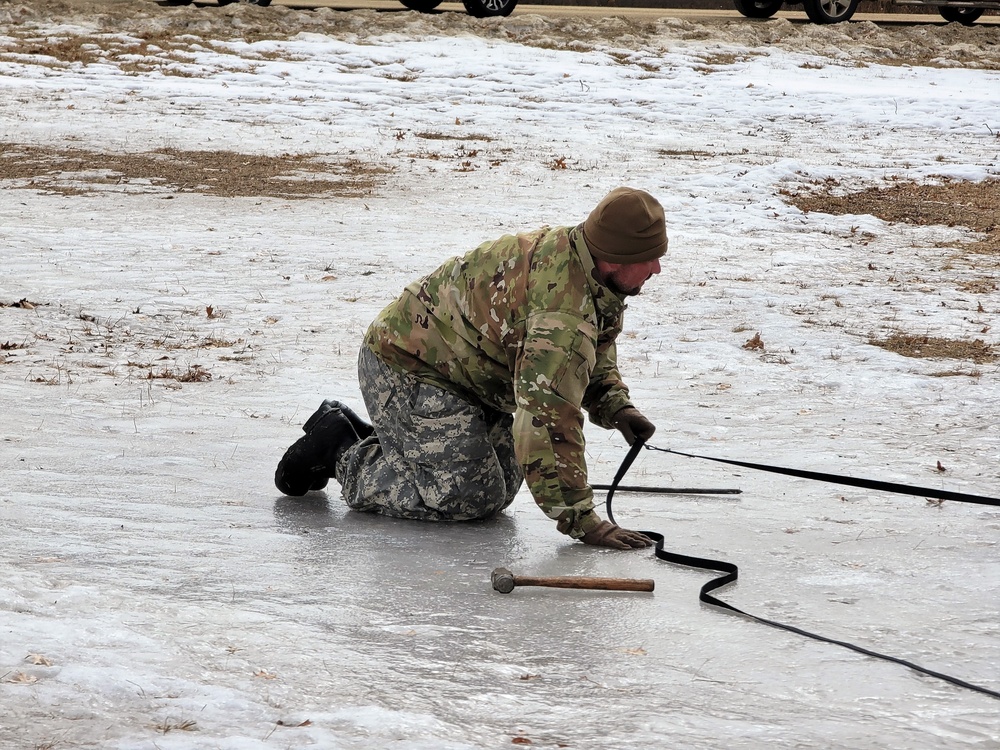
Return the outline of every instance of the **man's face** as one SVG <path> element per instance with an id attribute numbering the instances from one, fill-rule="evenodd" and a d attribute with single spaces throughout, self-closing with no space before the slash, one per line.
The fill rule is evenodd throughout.
<path id="1" fill-rule="evenodd" d="M 645 282 L 654 275 L 660 273 L 661 269 L 659 258 L 639 263 L 623 265 L 607 263 L 604 264 L 604 284 L 620 295 L 631 296 L 639 294 Z"/>

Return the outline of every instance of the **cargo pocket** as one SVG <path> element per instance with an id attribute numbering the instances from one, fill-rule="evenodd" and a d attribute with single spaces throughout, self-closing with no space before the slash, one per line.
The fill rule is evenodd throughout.
<path id="1" fill-rule="evenodd" d="M 423 465 L 431 464 L 440 467 L 482 460 L 493 455 L 493 450 L 489 437 L 489 426 L 485 420 L 482 408 L 434 385 L 421 384 L 415 391 L 408 415 L 401 415 L 401 423 L 409 422 L 400 437 L 403 456 L 409 461 Z"/>

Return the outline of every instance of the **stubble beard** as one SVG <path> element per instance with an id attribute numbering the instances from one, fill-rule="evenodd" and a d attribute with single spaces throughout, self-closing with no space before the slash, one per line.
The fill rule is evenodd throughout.
<path id="1" fill-rule="evenodd" d="M 608 287 L 619 296 L 636 296 L 640 294 L 645 280 L 637 287 L 627 288 L 620 284 L 617 277 L 617 273 L 612 273 L 607 278 L 605 282 Z"/>

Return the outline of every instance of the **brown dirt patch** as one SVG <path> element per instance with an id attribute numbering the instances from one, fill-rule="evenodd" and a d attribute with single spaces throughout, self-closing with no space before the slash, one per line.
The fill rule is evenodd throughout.
<path id="1" fill-rule="evenodd" d="M 353 159 L 334 162 L 314 154 L 256 155 L 225 151 L 183 151 L 171 147 L 143 153 L 106 153 L 79 149 L 44 147 L 0 142 L 0 180 L 14 183 L 8 186 L 70 195 L 100 192 L 112 188 L 126 188 L 126 192 L 193 192 L 224 197 L 270 197 L 290 199 L 336 196 L 361 197 L 372 193 L 387 169 Z"/>
<path id="2" fill-rule="evenodd" d="M 994 362 L 999 358 L 992 345 L 978 339 L 971 341 L 908 334 L 896 331 L 883 339 L 871 338 L 869 343 L 900 355 L 915 358 L 940 358 L 969 360 L 978 364 Z"/>
<path id="3" fill-rule="evenodd" d="M 804 211 L 813 211 L 836 215 L 871 215 L 888 222 L 922 225 L 964 226 L 982 234 L 978 240 L 961 246 L 961 253 L 989 256 L 988 265 L 1000 258 L 1000 180 L 988 180 L 976 183 L 945 180 L 938 184 L 901 183 L 882 188 L 872 188 L 848 194 L 834 194 L 842 188 L 836 181 L 823 182 L 813 190 L 796 193 L 781 191 L 787 201 Z M 996 362 L 1000 357 L 994 345 L 979 339 L 955 339 L 910 333 L 896 330 L 881 338 L 870 336 L 869 343 L 902 356 L 915 358 L 963 360 L 977 364 Z M 957 288 L 966 293 L 987 295 L 997 291 L 997 282 L 993 276 L 963 280 Z M 959 368 L 931 374 L 939 377 L 959 375 L 978 376 L 980 371 Z M 979 302 L 979 313 L 986 312 Z"/>
<path id="4" fill-rule="evenodd" d="M 782 192 L 785 200 L 806 212 L 814 211 L 837 215 L 872 215 L 885 221 L 921 225 L 965 226 L 985 236 L 965 248 L 969 252 L 1000 256 L 1000 180 L 988 180 L 976 183 L 945 180 L 940 184 L 901 183 L 884 188 L 872 188 L 844 195 L 833 194 L 840 186 L 836 183 L 821 186 L 819 190 L 799 193 Z"/>

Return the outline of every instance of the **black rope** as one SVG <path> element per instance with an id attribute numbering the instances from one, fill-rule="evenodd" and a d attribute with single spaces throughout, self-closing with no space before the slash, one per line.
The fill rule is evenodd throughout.
<path id="1" fill-rule="evenodd" d="M 1000 699 L 999 692 L 921 666 L 907 660 L 873 651 L 851 643 L 830 638 L 783 623 L 748 613 L 713 596 L 712 592 L 736 582 L 739 575 L 738 567 L 734 563 L 684 555 L 664 550 L 665 536 L 657 532 L 641 531 L 642 534 L 652 539 L 655 543 L 654 552 L 656 557 L 670 563 L 695 568 L 720 572 L 725 574 L 706 583 L 701 587 L 699 598 L 702 602 L 748 618 L 757 622 L 823 642 L 838 645 L 858 653 L 902 665 L 923 674 L 937 678 L 954 685 Z M 608 493 L 606 501 L 606 513 L 610 522 L 615 523 L 612 511 L 612 499 L 620 482 L 645 444 L 638 439 L 631 447 L 616 474 Z M 752 465 L 739 464 L 751 468 L 758 468 Z"/>
<path id="2" fill-rule="evenodd" d="M 908 494 L 928 498 L 1000 506 L 1000 499 L 945 490 L 936 490 L 913 485 L 903 484 L 817 472 L 717 458 L 692 454 L 646 445 L 647 449 L 693 458 L 701 459 L 796 477 L 899 494 Z"/>

